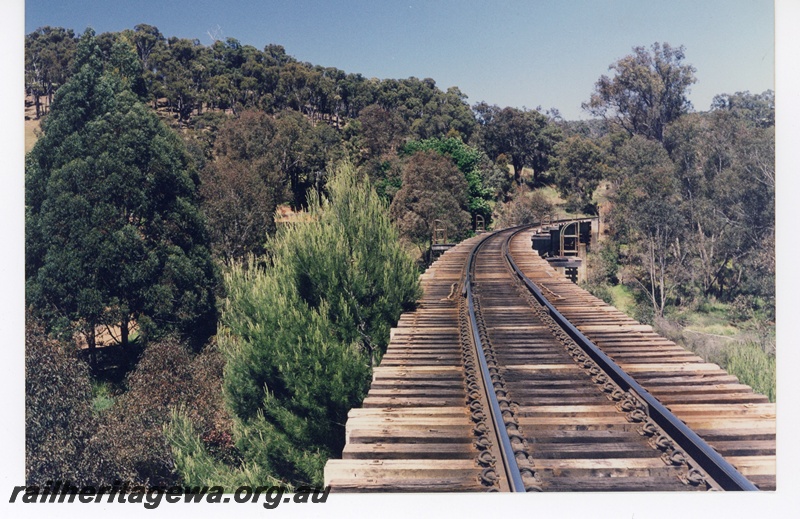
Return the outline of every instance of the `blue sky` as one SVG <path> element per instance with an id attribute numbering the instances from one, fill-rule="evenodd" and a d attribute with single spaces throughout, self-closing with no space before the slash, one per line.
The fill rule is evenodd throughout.
<path id="1" fill-rule="evenodd" d="M 696 67 L 698 82 L 692 87 L 690 97 L 696 110 L 707 110 L 714 95 L 746 90 L 753 92 L 774 89 L 774 12 L 772 0 L 539 0 L 535 1 L 417 0 L 353 0 L 335 1 L 309 0 L 226 1 L 214 0 L 27 0 L 25 10 L 25 34 L 45 25 L 68 27 L 81 32 L 89 25 L 99 32 L 118 31 L 144 22 L 158 27 L 164 35 L 197 39 L 206 45 L 210 43 L 209 31 L 261 48 L 270 43 L 282 44 L 296 59 L 379 78 L 432 77 L 442 89 L 457 85 L 472 103 L 483 101 L 504 106 L 558 108 L 567 119 L 588 117 L 579 106 L 590 97 L 595 82 L 613 62 L 631 52 L 633 46 L 648 46 L 656 41 L 686 46 L 686 61 Z"/>

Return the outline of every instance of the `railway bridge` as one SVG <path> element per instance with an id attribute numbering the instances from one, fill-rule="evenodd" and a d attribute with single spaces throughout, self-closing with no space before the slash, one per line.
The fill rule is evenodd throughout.
<path id="1" fill-rule="evenodd" d="M 446 250 L 421 278 L 424 293 L 415 311 L 403 313 L 361 408 L 351 410 L 346 426 L 346 445 L 341 459 L 328 461 L 324 481 L 335 491 L 661 491 L 766 490 L 775 489 L 775 405 L 719 367 L 661 336 L 575 285 L 530 246 L 543 234 L 543 227 L 525 227 L 478 235 Z"/>

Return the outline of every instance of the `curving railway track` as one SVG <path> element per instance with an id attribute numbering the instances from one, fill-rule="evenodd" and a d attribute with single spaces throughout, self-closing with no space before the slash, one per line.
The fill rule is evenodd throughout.
<path id="1" fill-rule="evenodd" d="M 346 427 L 346 444 L 341 460 L 329 460 L 324 477 L 335 491 L 682 491 L 775 489 L 775 406 L 725 371 L 653 332 L 560 276 L 530 248 L 530 230 L 512 229 L 469 239 L 444 254 L 421 278 L 424 294 L 416 310 L 402 316 L 361 409 L 351 410 Z"/>

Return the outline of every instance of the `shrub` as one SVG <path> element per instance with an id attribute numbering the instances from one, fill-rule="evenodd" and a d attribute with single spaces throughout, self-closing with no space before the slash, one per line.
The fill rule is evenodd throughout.
<path id="1" fill-rule="evenodd" d="M 50 480 L 70 481 L 76 484 L 88 483 L 83 467 L 86 447 L 95 429 L 97 420 L 92 410 L 92 392 L 87 365 L 78 359 L 66 344 L 49 339 L 40 325 L 29 316 L 26 325 L 26 357 L 25 361 L 26 409 L 26 481 L 28 485 L 41 485 Z"/>
<path id="2" fill-rule="evenodd" d="M 608 285 L 604 284 L 597 284 L 585 283 L 580 286 L 589 292 L 596 297 L 600 299 L 609 305 L 613 305 L 614 301 L 613 295 Z"/>
<path id="3" fill-rule="evenodd" d="M 173 409 L 180 407 L 211 448 L 224 455 L 233 448 L 230 439 L 231 425 L 225 414 L 222 398 L 222 358 L 218 351 L 209 346 L 199 355 L 193 356 L 185 346 L 172 337 L 148 346 L 135 369 L 126 379 L 128 390 L 120 396 L 112 407 L 103 413 L 89 448 L 90 454 L 86 460 L 99 482 L 110 483 L 115 479 L 153 485 L 172 485 L 179 481 L 169 444 L 163 430 L 171 418 Z M 227 446 L 224 440 L 227 431 Z"/>
<path id="4" fill-rule="evenodd" d="M 527 187 L 521 186 L 517 186 L 513 193 L 511 201 L 498 206 L 495 218 L 498 228 L 502 228 L 520 225 L 542 222 L 545 217 L 553 212 L 554 206 L 541 191 L 530 191 Z"/>
<path id="5" fill-rule="evenodd" d="M 776 401 L 776 360 L 775 356 L 765 352 L 758 344 L 750 343 L 734 343 L 724 349 L 722 355 L 722 366 L 731 374 L 735 375 L 742 383 L 750 386 L 756 391 L 768 397 L 771 402 Z"/>

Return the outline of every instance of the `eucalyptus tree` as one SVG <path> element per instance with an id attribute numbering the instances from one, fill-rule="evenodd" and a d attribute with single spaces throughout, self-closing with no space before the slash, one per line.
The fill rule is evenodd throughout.
<path id="1" fill-rule="evenodd" d="M 625 259 L 632 273 L 631 279 L 646 296 L 650 303 L 655 316 L 662 317 L 667 306 L 673 302 L 681 284 L 687 281 L 687 230 L 684 223 L 679 182 L 674 174 L 674 165 L 666 151 L 660 143 L 640 136 L 634 136 L 623 144 L 618 151 L 616 159 L 620 182 L 611 198 L 614 205 L 610 218 L 615 240 L 628 245 L 628 254 Z"/>
<path id="2" fill-rule="evenodd" d="M 167 39 L 166 50 L 159 58 L 156 64 L 158 68 L 158 76 L 163 84 L 162 94 L 166 97 L 170 109 L 178 115 L 179 121 L 183 122 L 187 120 L 194 110 L 198 109 L 207 94 L 203 92 L 208 88 L 208 72 L 205 61 L 208 50 L 197 40 L 181 39 L 174 37 Z"/>
<path id="3" fill-rule="evenodd" d="M 471 226 L 468 202 L 469 187 L 464 175 L 449 158 L 429 149 L 423 149 L 412 154 L 404 163 L 402 169 L 402 186 L 393 198 L 390 208 L 391 214 L 402 235 L 409 239 L 422 249 L 430 241 L 434 231 L 434 220 L 439 220 L 448 228 L 448 238 L 455 239 L 466 235 Z"/>
<path id="4" fill-rule="evenodd" d="M 488 186 L 488 178 L 492 173 L 492 164 L 481 150 L 466 144 L 459 138 L 452 137 L 448 138 L 431 138 L 420 141 L 412 141 L 406 144 L 402 151 L 404 155 L 412 155 L 420 151 L 429 150 L 434 151 L 445 157 L 450 158 L 453 163 L 464 176 L 468 186 L 467 197 L 467 208 L 473 221 L 479 215 L 489 222 L 494 206 L 494 190 Z"/>
<path id="5" fill-rule="evenodd" d="M 490 159 L 495 160 L 502 154 L 510 160 L 514 170 L 514 178 L 519 184 L 522 180 L 521 175 L 524 167 L 532 168 L 534 183 L 540 174 L 548 170 L 554 157 L 554 147 L 562 138 L 561 130 L 549 121 L 545 115 L 535 110 L 522 110 L 510 107 L 501 108 L 496 105 L 489 105 L 485 103 L 480 103 L 473 107 L 480 127 L 480 135 L 484 148 Z"/>
<path id="6" fill-rule="evenodd" d="M 358 119 L 361 130 L 360 134 L 363 147 L 363 154 L 366 159 L 379 157 L 385 154 L 395 154 L 408 136 L 409 129 L 407 124 L 397 113 L 387 110 L 376 104 L 365 107 L 359 114 Z"/>
<path id="7" fill-rule="evenodd" d="M 261 111 L 246 110 L 237 117 L 229 119 L 219 128 L 214 145 L 214 160 L 207 163 L 201 172 L 200 192 L 214 251 L 218 256 L 227 261 L 240 260 L 250 253 L 263 254 L 267 236 L 275 231 L 274 215 L 278 204 L 283 201 L 286 189 L 284 179 L 275 156 L 274 142 L 277 134 L 276 124 L 271 116 Z"/>
<path id="8" fill-rule="evenodd" d="M 681 185 L 681 193 L 687 227 L 694 237 L 689 243 L 693 259 L 691 271 L 699 294 L 729 300 L 743 293 L 771 299 L 774 293 L 775 174 L 774 143 L 774 126 L 765 125 L 772 118 L 768 103 L 762 103 L 764 96 L 735 95 L 717 96 L 717 100 L 728 99 L 724 105 L 716 104 L 710 113 L 688 115 L 671 124 L 665 133 L 664 144 L 675 164 L 675 171 Z"/>
<path id="9" fill-rule="evenodd" d="M 32 96 L 36 111 L 36 119 L 40 118 L 46 112 L 41 103 L 41 96 L 47 96 L 48 105 L 52 103 L 54 92 L 67 80 L 76 48 L 77 40 L 72 30 L 58 27 L 54 28 L 47 26 L 38 29 L 25 36 L 25 81 L 27 93 Z"/>
<path id="10" fill-rule="evenodd" d="M 567 209 L 574 211 L 585 211 L 596 213 L 597 208 L 592 205 L 593 194 L 599 185 L 607 168 L 605 155 L 602 148 L 589 139 L 575 135 L 568 138 L 556 146 L 556 156 L 554 172 L 554 181 L 559 193 L 567 202 Z"/>
<path id="11" fill-rule="evenodd" d="M 656 43 L 648 49 L 640 46 L 633 48 L 633 53 L 610 65 L 609 69 L 616 73 L 613 77 L 601 76 L 589 101 L 582 105 L 590 114 L 613 121 L 631 135 L 638 135 L 661 141 L 667 125 L 693 108 L 687 96 L 691 85 L 696 82 L 694 66 L 684 63 L 685 51 L 684 46 L 672 47 L 667 43 Z"/>

